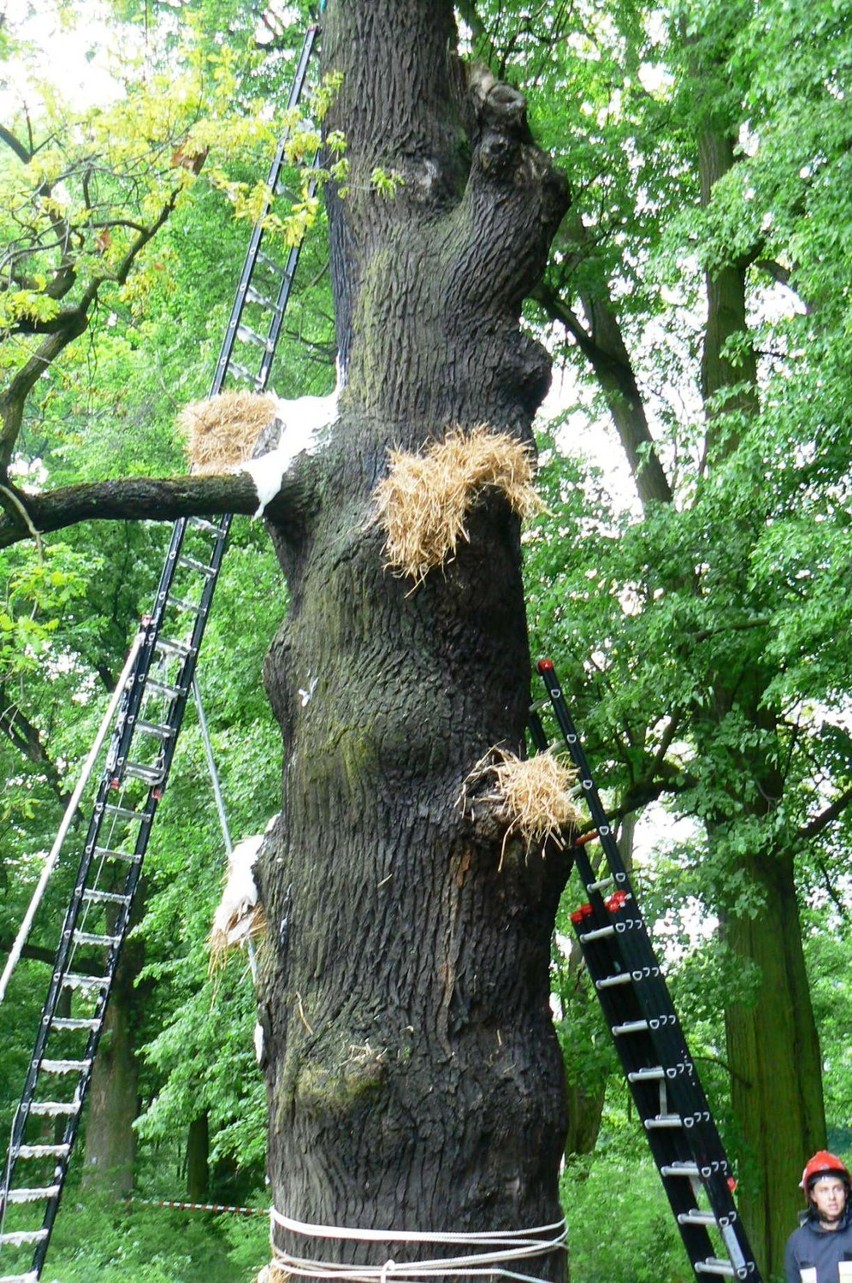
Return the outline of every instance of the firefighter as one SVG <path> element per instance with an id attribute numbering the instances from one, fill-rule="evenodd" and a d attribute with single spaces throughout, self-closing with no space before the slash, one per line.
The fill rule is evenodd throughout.
<path id="1" fill-rule="evenodd" d="M 804 1168 L 801 1183 L 808 1209 L 802 1216 L 800 1225 L 788 1239 L 785 1254 L 785 1269 L 786 1283 L 852 1283 L 852 1207 L 849 1200 L 852 1181 L 849 1171 L 840 1158 L 824 1150 L 815 1153 Z"/>

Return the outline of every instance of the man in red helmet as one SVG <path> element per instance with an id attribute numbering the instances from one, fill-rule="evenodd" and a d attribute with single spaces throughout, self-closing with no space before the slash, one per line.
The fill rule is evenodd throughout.
<path id="1" fill-rule="evenodd" d="M 790 1237 L 786 1245 L 785 1266 L 786 1283 L 852 1283 L 852 1223 L 850 1201 L 850 1174 L 845 1165 L 837 1156 L 823 1150 L 816 1153 L 805 1166 L 801 1183 L 808 1207 L 801 1224 Z"/>

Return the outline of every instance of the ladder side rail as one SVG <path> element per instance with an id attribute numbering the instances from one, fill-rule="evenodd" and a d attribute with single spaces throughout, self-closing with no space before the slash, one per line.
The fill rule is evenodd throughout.
<path id="1" fill-rule="evenodd" d="M 20 957 L 50 878 L 55 870 L 61 849 L 95 765 L 103 744 L 126 690 L 128 680 L 135 669 L 136 657 L 144 636 L 144 630 L 140 630 L 137 634 L 93 744 L 65 810 L 61 824 L 42 871 L 39 881 L 19 930 L 0 981 L 0 1004 L 4 999 L 9 979 Z"/>
<path id="2" fill-rule="evenodd" d="M 622 1037 L 613 1036 L 613 1043 L 626 1081 L 641 1121 L 668 1200 L 688 1255 L 693 1263 L 714 1256 L 714 1247 L 705 1226 L 681 1222 L 677 1217 L 689 1215 L 696 1204 L 691 1184 L 682 1178 L 662 1178 L 662 1167 L 684 1160 L 684 1140 L 679 1131 L 645 1126 L 661 1111 L 661 1095 L 668 1095 L 668 1083 L 664 1078 L 646 1082 L 630 1077 L 655 1063 L 656 1052 L 650 1032 Z M 606 924 L 607 914 L 598 894 L 594 892 L 593 899 L 598 899 L 590 916 L 581 912 L 572 914 L 572 924 L 609 1030 L 634 1021 L 641 1022 L 641 1007 L 633 984 L 598 988 L 597 980 L 617 974 L 621 961 L 617 940 L 603 936 L 587 943 L 582 939 L 587 928 Z M 583 881 L 595 877 L 584 850 L 578 847 L 575 853 Z"/>
<path id="3" fill-rule="evenodd" d="M 705 1165 L 730 1177 L 730 1168 L 715 1125 L 706 1127 L 712 1116 L 666 984 L 606 812 L 599 797 L 579 735 L 567 707 L 552 662 L 546 659 L 539 662 L 538 669 L 545 683 L 559 727 L 579 772 L 587 804 L 616 884 L 629 898 L 623 902 L 621 920 L 615 925 L 622 935 L 622 949 L 632 969 L 653 968 L 641 991 L 648 1019 L 657 1022 L 656 1041 L 669 1066 L 682 1066 L 681 1075 L 686 1074 L 691 1078 L 694 1091 L 691 1125 L 697 1126 L 705 1148 Z"/>
<path id="4" fill-rule="evenodd" d="M 259 218 L 254 225 L 231 312 L 216 367 L 209 396 L 213 397 L 221 391 L 227 374 L 246 300 L 249 283 L 255 268 L 264 232 L 264 221 L 271 208 L 281 171 L 284 166 L 287 139 L 285 135 L 279 142 L 267 179 L 268 195 Z M 302 94 L 310 60 L 320 28 L 315 24 L 307 29 L 288 100 L 288 111 L 297 106 Z M 270 342 L 276 344 L 283 316 L 274 318 L 277 322 L 274 337 L 270 330 Z M 264 364 L 271 364 L 273 353 L 268 351 L 264 356 Z M 286 307 L 287 297 L 282 303 L 280 294 L 275 308 Z M 264 390 L 267 383 L 258 381 L 259 390 Z M 296 251 L 293 272 L 301 246 L 301 242 Z M 289 297 L 289 285 L 286 292 Z"/>
<path id="5" fill-rule="evenodd" d="M 615 907 L 606 906 L 599 895 L 596 901 L 607 909 L 606 923 L 615 927 L 622 956 L 629 970 L 643 977 L 634 990 L 648 1024 L 658 1061 L 667 1069 L 667 1085 L 683 1118 L 690 1120 L 685 1129 L 717 1221 L 732 1233 L 749 1266 L 737 1267 L 738 1276 L 759 1279 L 750 1246 L 738 1216 L 729 1182 L 731 1169 L 652 944 L 605 811 L 599 797 L 580 739 L 564 700 L 551 660 L 542 660 L 538 666 L 559 726 L 580 776 L 587 803 L 615 883 L 621 893 Z M 581 872 L 588 890 L 594 875 L 587 860 Z M 539 718 L 539 728 L 531 727 L 534 739 L 545 741 Z"/>
<path id="6" fill-rule="evenodd" d="M 264 350 L 257 382 L 258 390 L 264 391 L 268 385 L 275 353 L 291 292 L 303 244 L 303 237 L 289 250 L 281 284 L 274 308 L 266 346 Z M 315 195 L 318 185 L 318 177 L 312 176 L 307 189 L 307 195 L 309 199 Z M 321 162 L 321 153 L 317 152 L 314 158 L 313 165 L 314 170 L 319 169 Z"/>
<path id="7" fill-rule="evenodd" d="M 167 782 L 189 698 L 210 608 L 226 546 L 227 537 L 232 517 L 228 514 L 222 518 L 209 563 L 211 573 L 206 578 L 202 591 L 198 611 L 188 645 L 188 651 L 181 664 L 177 681 L 178 692 L 171 705 L 167 723 L 172 733 L 163 743 L 160 755 L 160 780 L 154 791 L 161 794 Z"/>
<path id="8" fill-rule="evenodd" d="M 82 906 L 111 788 L 111 777 L 106 773 L 100 783 L 76 876 L 71 900 L 67 909 L 54 962 L 54 968 L 29 1064 L 20 1103 L 14 1119 L 4 1186 L 0 1193 L 0 1214 L 12 1179 L 19 1149 L 22 1143 L 40 1069 L 74 942 L 73 936 Z M 136 838 L 135 861 L 130 874 L 141 867 L 141 858 L 146 847 L 158 798 L 150 795 L 140 814 L 140 827 Z M 132 905 L 127 905 L 128 920 Z M 138 871 L 134 880 L 134 891 L 138 878 Z"/>
<path id="9" fill-rule="evenodd" d="M 106 1012 L 118 966 L 119 959 L 130 924 L 134 902 L 141 875 L 142 859 L 158 798 L 150 795 L 145 809 L 151 813 L 137 840 L 137 847 L 141 844 L 143 849 L 129 869 L 124 889 L 126 899 L 114 928 L 115 941 L 109 950 L 105 970 L 105 984 L 100 992 L 95 1015 L 97 1026 L 89 1034 L 83 1058 L 87 1063 L 81 1073 L 77 1086 L 78 1109 L 66 1121 L 62 1144 L 67 1147 L 66 1152 L 58 1157 L 53 1182 L 59 1185 L 58 1192 L 47 1202 L 42 1227 L 48 1233 L 35 1247 L 32 1268 L 39 1276 L 43 1267 L 60 1204 L 72 1152 L 82 1120 L 82 1111 L 90 1088 L 95 1058 L 104 1028 Z"/>
<path id="10" fill-rule="evenodd" d="M 660 982 L 671 1005 L 665 980 L 649 942 L 652 969 L 630 969 L 642 958 L 630 957 L 622 935 L 597 934 L 595 928 L 612 928 L 612 911 L 597 889 L 590 892 L 589 912 L 572 915 L 573 924 L 632 1095 L 643 1122 L 652 1121 L 646 1129 L 647 1138 L 683 1240 L 693 1262 L 707 1259 L 713 1245 L 700 1225 L 679 1219 L 694 1210 L 683 1175 L 663 1175 L 663 1168 L 683 1161 L 686 1152 L 693 1160 L 737 1276 L 759 1281 L 753 1254 L 733 1198 L 728 1161 L 678 1022 L 679 1039 L 659 1037 L 670 1025 L 638 1029 L 627 1037 L 614 1035 L 617 1027 L 632 1022 L 645 1023 L 645 1006 L 641 996 L 644 987 Z M 684 1129 L 653 1126 L 660 1106 L 653 1099 L 653 1085 L 640 1077 L 633 1081 L 629 1075 L 652 1065 L 661 1066 L 667 1107 L 684 1119 Z M 595 875 L 583 846 L 576 846 L 573 853 L 585 886 L 594 886 Z M 621 971 L 631 976 L 631 984 L 599 987 L 596 982 Z M 674 1062 L 668 1059 L 673 1050 L 684 1053 Z M 589 927 L 595 934 L 593 940 L 583 941 Z"/>
<path id="11" fill-rule="evenodd" d="M 566 704 L 552 661 L 545 659 L 538 663 L 538 670 L 544 681 L 559 727 L 579 774 L 588 807 L 610 867 L 619 888 L 632 892 L 630 880 L 606 813 L 600 800 L 578 732 Z"/>
<path id="12" fill-rule="evenodd" d="M 114 778 L 120 777 L 127 759 L 136 721 L 139 714 L 165 611 L 177 568 L 178 562 L 188 523 L 187 518 L 181 518 L 174 524 L 151 614 L 143 619 L 146 636 L 129 681 L 127 698 L 120 708 L 115 741 L 108 760 L 108 766 Z"/>

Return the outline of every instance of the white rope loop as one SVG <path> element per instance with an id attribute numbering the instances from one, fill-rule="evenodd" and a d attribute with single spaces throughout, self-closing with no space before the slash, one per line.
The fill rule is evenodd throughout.
<path id="1" fill-rule="evenodd" d="M 395 1280 L 428 1280 L 440 1275 L 461 1278 L 495 1274 L 524 1283 L 544 1283 L 539 1279 L 507 1268 L 507 1264 L 566 1249 L 567 1228 L 564 1220 L 526 1230 L 507 1230 L 463 1233 L 360 1229 L 309 1224 L 286 1216 L 273 1207 L 270 1211 L 272 1225 L 307 1238 L 410 1244 L 430 1243 L 473 1249 L 454 1256 L 410 1262 L 388 1260 L 381 1266 L 356 1266 L 293 1255 L 272 1243 L 276 1264 L 286 1273 L 303 1278 L 347 1280 L 351 1283 L 391 1283 Z"/>

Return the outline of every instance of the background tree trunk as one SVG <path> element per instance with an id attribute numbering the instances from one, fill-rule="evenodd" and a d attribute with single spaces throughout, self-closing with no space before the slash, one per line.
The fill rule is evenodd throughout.
<path id="1" fill-rule="evenodd" d="M 564 1138 L 564 1073 L 549 1010 L 549 940 L 568 861 L 508 845 L 501 863 L 502 836 L 465 820 L 455 803 L 464 777 L 491 745 L 522 749 L 529 696 L 529 668 L 517 522 L 497 495 L 478 505 L 457 558 L 415 590 L 383 568 L 383 537 L 372 515 L 372 494 L 391 443 L 415 451 L 456 423 L 468 428 L 482 422 L 530 441 L 530 420 L 548 384 L 549 361 L 518 329 L 519 304 L 542 270 L 549 241 L 568 202 L 565 183 L 530 142 L 519 94 L 487 83 L 473 96 L 455 59 L 451 5 L 430 0 L 339 0 L 328 9 L 324 40 L 325 68 L 343 70 L 343 86 L 329 124 L 346 130 L 351 196 L 330 201 L 332 257 L 341 349 L 348 359 L 349 381 L 332 445 L 304 462 L 306 505 L 297 516 L 273 518 L 273 534 L 292 594 L 288 618 L 267 659 L 266 682 L 285 739 L 284 806 L 259 870 L 270 930 L 261 953 L 261 1016 L 267 1048 L 272 1196 L 277 1209 L 299 1220 L 341 1226 L 439 1231 L 523 1229 L 560 1220 L 557 1179 Z M 399 1247 L 306 1240 L 277 1231 L 276 1242 L 299 1255 L 383 1263 Z M 393 200 L 371 191 L 369 174 L 377 164 L 400 171 L 405 182 Z M 555 1280 L 565 1272 L 560 1253 L 530 1263 L 531 1272 Z M 439 1254 L 430 1245 L 411 1249 L 412 1257 Z"/>
<path id="2" fill-rule="evenodd" d="M 124 945 L 115 977 L 90 1084 L 82 1177 L 85 1185 L 96 1186 L 110 1196 L 120 1198 L 133 1190 L 137 1140 L 133 1125 L 139 1110 L 139 1062 L 136 1049 L 138 1017 L 145 1000 L 144 989 L 136 986 L 144 961 L 144 945 L 132 937 Z M 144 887 L 134 903 L 132 922 L 137 923 L 144 912 Z"/>
<path id="3" fill-rule="evenodd" d="M 206 1201 L 209 1195 L 209 1113 L 205 1111 L 189 1124 L 187 1139 L 187 1196 L 190 1201 L 201 1202 Z"/>
<path id="4" fill-rule="evenodd" d="M 90 1086 L 83 1173 L 84 1182 L 118 1198 L 130 1192 L 133 1187 L 136 1150 L 136 1136 L 132 1125 L 138 1111 L 138 1063 L 135 1051 L 133 1006 L 137 997 L 133 985 L 138 969 L 138 960 L 134 963 L 131 950 L 122 958 L 115 979 Z"/>
<path id="5" fill-rule="evenodd" d="M 759 968 L 759 986 L 753 1002 L 733 1004 L 725 1011 L 728 1057 L 732 1070 L 732 1106 L 745 1140 L 745 1160 L 739 1205 L 754 1249 L 768 1278 L 782 1275 L 784 1245 L 803 1203 L 796 1181 L 804 1158 L 826 1143 L 821 1057 L 804 962 L 792 855 L 773 851 L 743 862 L 750 884 L 761 891 L 761 909 L 753 916 L 732 917 L 725 923 L 725 938 L 736 958 Z"/>

